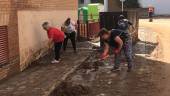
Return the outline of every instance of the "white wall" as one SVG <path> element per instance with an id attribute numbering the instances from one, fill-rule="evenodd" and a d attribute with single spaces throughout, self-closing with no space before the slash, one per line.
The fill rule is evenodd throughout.
<path id="1" fill-rule="evenodd" d="M 60 28 L 63 23 L 66 19 L 66 18 L 70 17 L 74 20 L 77 20 L 77 10 L 59 10 L 57 11 L 18 11 L 18 17 L 19 35 L 19 39 L 20 57 L 20 61 L 21 69 L 22 69 L 26 68 L 29 62 L 35 59 L 40 55 L 48 48 L 47 43 L 48 43 L 47 32 L 43 30 L 41 26 L 43 22 L 47 21 L 51 23 L 52 25 Z"/>
<path id="2" fill-rule="evenodd" d="M 170 15 L 170 0 L 139 0 L 140 3 L 142 7 L 154 6 L 155 8 L 155 14 L 158 15 Z"/>

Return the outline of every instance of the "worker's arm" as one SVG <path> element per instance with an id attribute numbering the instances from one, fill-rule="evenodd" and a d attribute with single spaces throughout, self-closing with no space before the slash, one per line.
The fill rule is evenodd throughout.
<path id="1" fill-rule="evenodd" d="M 129 25 L 133 25 L 133 23 L 129 21 L 128 22 Z"/>
<path id="2" fill-rule="evenodd" d="M 52 48 L 53 44 L 54 44 L 53 39 L 49 39 L 48 46 L 50 48 Z"/>
<path id="3" fill-rule="evenodd" d="M 52 48 L 53 44 L 53 32 L 51 31 L 47 33 L 48 35 L 49 40 L 48 43 L 48 47 L 51 48 Z"/>
<path id="4" fill-rule="evenodd" d="M 109 44 L 108 43 L 104 43 L 104 47 L 105 45 L 103 54 L 106 55 L 108 54 L 109 50 Z"/>
<path id="5" fill-rule="evenodd" d="M 128 21 L 128 23 L 131 27 L 132 25 L 132 29 L 135 30 L 135 27 L 134 27 L 132 22 Z"/>
<path id="6" fill-rule="evenodd" d="M 76 31 L 78 29 L 78 25 L 73 21 L 71 21 L 71 24 L 75 27 Z"/>
<path id="7" fill-rule="evenodd" d="M 102 54 L 100 59 L 102 60 L 106 59 L 109 55 L 108 56 L 109 50 L 109 44 L 108 43 L 104 43 L 104 50 Z"/>
<path id="8" fill-rule="evenodd" d="M 118 44 L 118 48 L 114 50 L 117 55 L 121 50 L 123 45 L 123 43 L 122 39 L 118 36 L 115 38 L 115 42 Z"/>
<path id="9" fill-rule="evenodd" d="M 74 26 L 76 26 L 76 23 L 73 21 L 71 21 L 71 24 Z"/>

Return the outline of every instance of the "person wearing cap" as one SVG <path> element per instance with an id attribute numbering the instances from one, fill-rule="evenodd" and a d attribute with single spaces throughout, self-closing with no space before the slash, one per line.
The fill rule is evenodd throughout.
<path id="1" fill-rule="evenodd" d="M 52 62 L 51 60 L 51 63 L 59 63 L 60 57 L 60 52 L 62 45 L 64 41 L 64 32 L 63 32 L 60 30 L 56 28 L 50 26 L 48 22 L 44 22 L 42 25 L 43 29 L 47 31 L 47 33 L 49 40 L 49 45 L 53 45 L 51 44 L 54 43 L 55 51 L 55 58 Z"/>
<path id="2" fill-rule="evenodd" d="M 133 66 L 132 65 L 132 49 L 131 42 L 129 42 L 129 38 L 130 38 L 129 34 L 128 34 L 125 32 L 121 30 L 115 29 L 110 30 L 112 31 L 108 31 L 108 30 L 104 28 L 105 29 L 102 29 L 99 33 L 99 35 L 104 43 L 104 50 L 100 58 L 100 60 L 103 60 L 107 58 L 108 57 L 110 56 L 108 54 L 110 49 L 112 49 L 115 55 L 114 64 L 115 64 L 113 69 L 111 70 L 114 71 L 120 71 L 120 64 L 121 52 L 123 51 L 125 56 L 128 63 L 128 68 L 127 72 L 130 72 L 131 71 Z"/>
<path id="3" fill-rule="evenodd" d="M 117 29 L 125 31 L 129 31 L 128 30 L 131 25 L 134 30 L 136 28 L 133 27 L 133 23 L 131 22 L 127 19 L 126 19 L 124 15 L 120 15 L 119 18 L 117 25 Z"/>

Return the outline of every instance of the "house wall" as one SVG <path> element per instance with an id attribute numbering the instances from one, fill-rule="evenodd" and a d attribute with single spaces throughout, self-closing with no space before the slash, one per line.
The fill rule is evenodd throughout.
<path id="1" fill-rule="evenodd" d="M 2 25 L 8 26 L 8 31 L 7 29 L 8 35 L 8 52 L 9 50 L 8 54 L 9 64 L 0 67 L 0 80 L 9 76 L 15 73 L 19 72 L 20 68 L 19 70 L 19 44 L 18 39 L 19 39 L 18 37 L 17 18 L 18 20 L 17 16 L 16 12 L 17 12 L 14 0 L 0 0 L 0 26 L 4 26 Z"/>
<path id="2" fill-rule="evenodd" d="M 69 15 L 75 19 L 77 18 L 78 0 L 0 0 L 0 26 L 3 25 L 7 25 L 8 27 L 8 34 L 9 64 L 0 68 L 0 80 L 25 69 L 30 62 L 27 61 L 30 60 L 34 61 L 33 60 L 37 59 L 40 54 L 38 52 L 42 52 L 42 47 L 46 46 L 44 42 L 47 42 L 47 37 L 45 33 L 41 28 L 40 26 L 43 21 L 51 21 L 52 25 L 60 26 L 61 24 Z M 37 36 L 39 35 L 40 37 Z"/>
<path id="3" fill-rule="evenodd" d="M 39 56 L 43 55 L 48 49 L 47 43 L 48 44 L 47 32 L 42 29 L 42 23 L 46 21 L 50 22 L 51 25 L 56 27 L 60 28 L 66 18 L 71 17 L 75 22 L 77 19 L 77 10 L 61 10 L 43 11 L 25 11 L 21 10 L 23 11 L 18 11 L 18 18 L 19 18 L 18 22 L 19 32 L 19 39 L 20 57 L 20 65 L 22 70 L 26 68 L 31 60 L 32 61 L 33 61 L 39 58 Z"/>
<path id="4" fill-rule="evenodd" d="M 23 70 L 28 66 L 30 62 L 35 60 L 39 58 L 44 53 L 48 50 L 48 45 L 47 47 L 48 40 L 46 32 L 44 30 L 43 31 L 41 26 L 43 22 L 48 21 L 53 25 L 51 26 L 55 26 L 60 28 L 64 21 L 69 17 L 74 18 L 72 19 L 77 20 L 77 18 L 78 0 L 26 0 L 20 1 L 22 0 L 18 0 L 18 19 L 19 37 L 19 41 L 20 61 L 20 69 Z M 31 41 L 30 39 L 31 37 Z"/>

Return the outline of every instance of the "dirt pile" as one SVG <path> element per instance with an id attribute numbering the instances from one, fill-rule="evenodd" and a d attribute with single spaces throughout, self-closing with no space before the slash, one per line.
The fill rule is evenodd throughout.
<path id="1" fill-rule="evenodd" d="M 84 86 L 84 85 L 77 84 L 70 82 L 62 82 L 64 83 L 60 83 L 62 84 L 56 88 L 51 94 L 50 96 L 80 96 L 89 94 L 89 92 L 90 90 L 88 86 Z"/>

